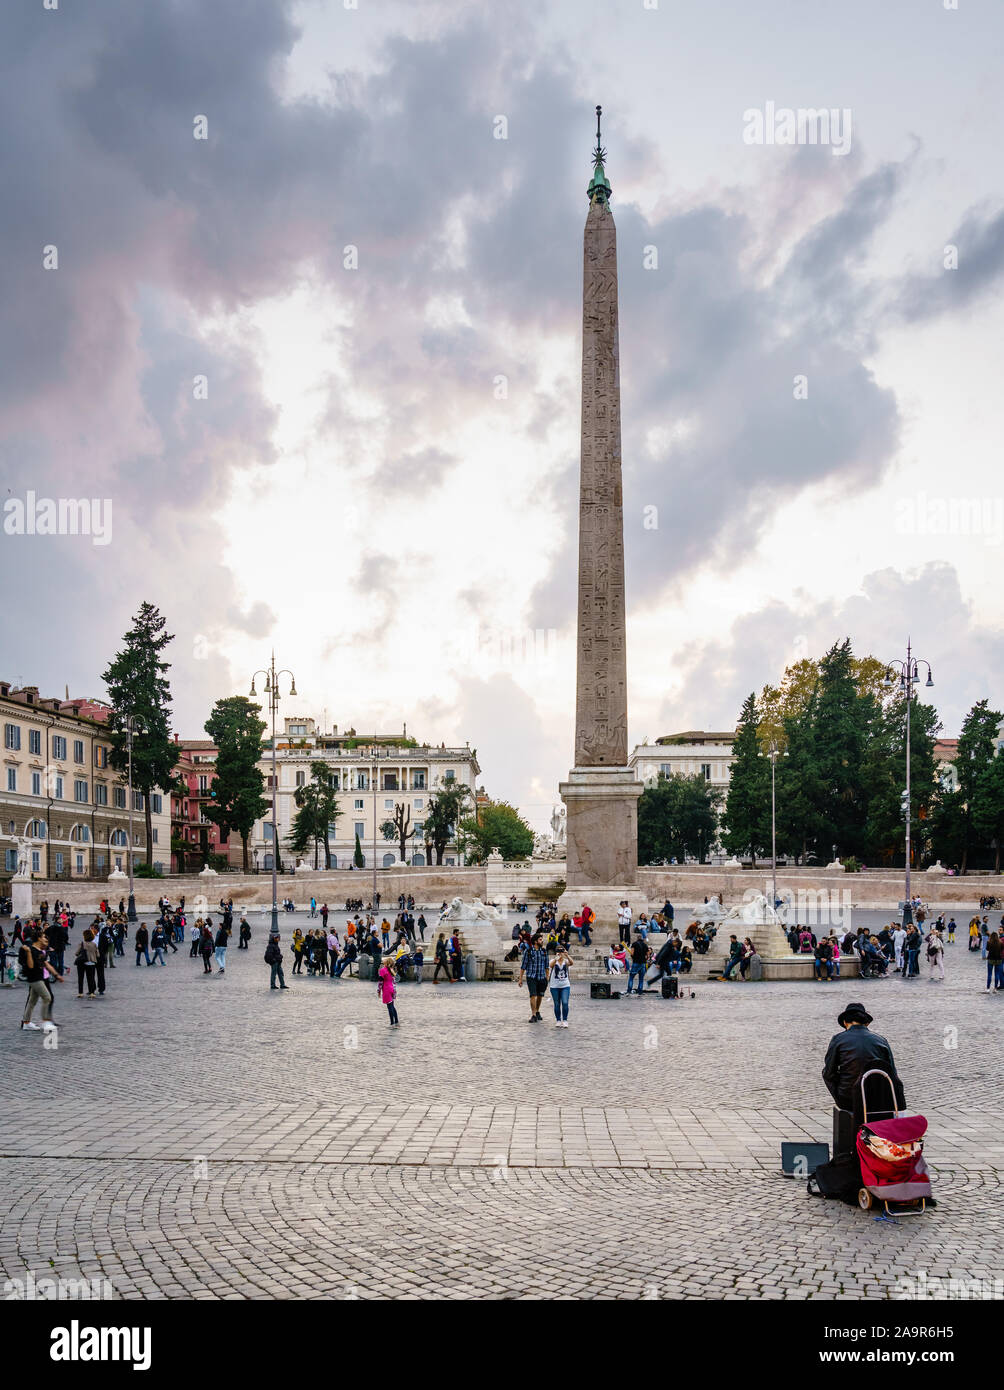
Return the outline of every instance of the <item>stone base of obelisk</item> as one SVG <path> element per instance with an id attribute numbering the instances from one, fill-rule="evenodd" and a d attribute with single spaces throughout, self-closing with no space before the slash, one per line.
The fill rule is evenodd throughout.
<path id="1" fill-rule="evenodd" d="M 637 802 L 644 788 L 629 767 L 593 767 L 572 768 L 567 782 L 559 784 L 559 793 L 567 809 L 566 887 L 558 903 L 558 910 L 573 913 L 586 901 L 593 908 L 599 925 L 615 924 L 618 904 L 625 898 L 635 907 L 643 894 L 637 878 Z"/>

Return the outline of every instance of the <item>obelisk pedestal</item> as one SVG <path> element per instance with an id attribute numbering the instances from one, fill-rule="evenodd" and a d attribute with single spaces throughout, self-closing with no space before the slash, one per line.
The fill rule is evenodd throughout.
<path id="1" fill-rule="evenodd" d="M 604 169 L 597 108 L 597 138 L 584 239 L 582 372 L 575 766 L 558 789 L 567 809 L 567 885 L 558 907 L 572 911 L 587 900 L 602 924 L 615 920 L 617 903 L 637 893 L 637 801 L 644 788 L 627 765 L 627 704 L 616 231 L 609 204 L 610 188 Z"/>

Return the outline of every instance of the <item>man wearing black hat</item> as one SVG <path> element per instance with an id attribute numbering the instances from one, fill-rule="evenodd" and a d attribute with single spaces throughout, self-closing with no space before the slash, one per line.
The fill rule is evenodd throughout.
<path id="1" fill-rule="evenodd" d="M 861 1003 L 852 1002 L 837 1016 L 841 1031 L 831 1038 L 826 1054 L 822 1076 L 838 1110 L 853 1112 L 855 1133 L 864 1121 L 861 1080 L 869 1070 L 878 1069 L 890 1077 L 895 1093 L 895 1104 L 901 1111 L 905 1105 L 904 1087 L 897 1072 L 891 1046 L 885 1038 L 869 1029 L 872 1018 Z M 882 1077 L 871 1077 L 867 1084 L 867 1094 L 869 1118 L 889 1118 L 892 1114 L 890 1089 Z"/>

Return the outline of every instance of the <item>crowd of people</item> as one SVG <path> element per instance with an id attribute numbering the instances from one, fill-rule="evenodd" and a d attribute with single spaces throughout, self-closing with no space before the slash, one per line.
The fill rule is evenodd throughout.
<path id="1" fill-rule="evenodd" d="M 76 977 L 78 999 L 102 999 L 108 987 L 108 975 L 131 949 L 137 966 L 165 966 L 187 938 L 190 958 L 201 962 L 203 975 L 224 975 L 235 913 L 232 899 L 221 899 L 217 919 L 208 913 L 188 919 L 183 896 L 175 905 L 162 896 L 153 923 L 136 922 L 132 934 L 124 899 L 115 907 L 105 898 L 75 945 L 71 941 L 78 915 L 68 903 L 43 901 L 29 919 L 14 918 L 9 936 L 0 923 L 0 981 L 7 986 L 19 981 L 29 987 L 21 1027 L 38 1030 L 32 1014 L 41 1005 L 42 1029 L 52 1028 L 53 983 Z M 345 974 L 354 975 L 365 957 L 392 1027 L 400 1026 L 396 1008 L 398 983 L 422 980 L 426 966 L 426 919 L 411 897 L 401 894 L 396 915 L 379 916 L 379 894 L 366 907 L 356 898 L 341 929 L 330 919 L 328 905 L 311 899 L 308 917 L 320 920 L 320 926 L 294 929 L 290 943 L 293 974 L 339 981 Z M 931 981 L 944 981 L 946 948 L 955 945 L 958 929 L 954 916 L 941 914 L 931 924 L 926 907 L 918 900 L 912 904 L 914 923 L 891 922 L 876 932 L 864 926 L 842 932 L 797 924 L 786 931 L 791 952 L 812 959 L 814 979 L 822 983 L 839 980 L 843 959 L 859 959 L 861 976 L 917 979 L 925 959 Z M 541 902 L 532 927 L 529 916 L 512 926 L 512 948 L 505 959 L 519 962 L 519 981 L 529 989 L 531 1022 L 541 1022 L 540 1004 L 549 989 L 553 997 L 556 1026 L 568 1027 L 572 938 L 590 946 L 597 916 L 586 902 L 576 912 L 558 911 L 556 902 Z M 650 989 L 664 977 L 691 973 L 694 956 L 707 953 L 717 928 L 693 920 L 682 934 L 675 928 L 673 905 L 667 900 L 659 912 L 634 915 L 623 901 L 617 915 L 618 936 L 605 959 L 608 974 L 626 977 L 628 996 Z M 1004 915 L 994 929 L 983 901 L 968 923 L 968 949 L 986 961 L 986 992 L 1004 991 Z M 431 945 L 434 983 L 466 983 L 464 948 L 459 932 L 442 930 Z M 727 982 L 748 980 L 756 947 L 751 937 L 730 937 L 722 977 Z M 272 989 L 287 989 L 279 933 L 270 931 L 265 952 Z M 250 948 L 252 929 L 244 913 L 237 924 L 237 950 Z"/>

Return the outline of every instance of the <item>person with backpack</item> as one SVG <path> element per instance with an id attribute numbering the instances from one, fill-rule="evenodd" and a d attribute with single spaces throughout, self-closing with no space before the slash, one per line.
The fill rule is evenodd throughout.
<path id="1" fill-rule="evenodd" d="M 632 993 L 632 983 L 637 979 L 637 988 L 636 993 L 639 997 L 644 989 L 648 958 L 648 946 L 644 937 L 638 930 L 630 947 L 630 967 L 626 993 L 629 997 Z"/>
<path id="2" fill-rule="evenodd" d="M 219 975 L 225 973 L 226 953 L 230 931 L 226 923 L 225 916 L 216 934 L 214 944 L 216 961 Z"/>
<path id="3" fill-rule="evenodd" d="M 283 955 L 279 943 L 278 933 L 270 933 L 268 943 L 264 955 L 264 962 L 269 965 L 271 970 L 270 989 L 278 988 L 284 990 L 288 989 L 285 983 L 282 967 Z M 279 985 L 275 984 L 278 979 Z"/>
<path id="4" fill-rule="evenodd" d="M 251 937 L 251 929 L 245 914 L 242 914 L 241 920 L 239 926 L 239 940 L 238 949 L 248 950 Z"/>
<path id="5" fill-rule="evenodd" d="M 449 950 L 453 981 L 458 982 L 466 982 L 463 958 L 462 947 L 458 933 L 454 932 L 450 939 Z"/>
<path id="6" fill-rule="evenodd" d="M 145 959 L 147 967 L 151 965 L 149 950 L 149 931 L 141 921 L 137 926 L 134 938 L 134 945 L 136 957 L 136 966 L 139 967 L 141 954 Z"/>
<path id="7" fill-rule="evenodd" d="M 212 975 L 212 960 L 214 948 L 214 935 L 211 922 L 211 918 L 207 918 L 203 924 L 200 942 L 200 954 L 202 959 L 204 975 Z"/>
<path id="8" fill-rule="evenodd" d="M 937 925 L 928 933 L 926 954 L 929 967 L 929 978 L 933 981 L 937 975 L 943 982 L 945 978 L 944 965 L 944 942 Z"/>

